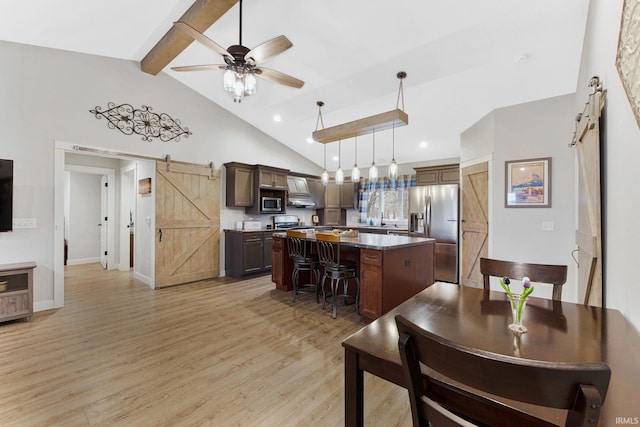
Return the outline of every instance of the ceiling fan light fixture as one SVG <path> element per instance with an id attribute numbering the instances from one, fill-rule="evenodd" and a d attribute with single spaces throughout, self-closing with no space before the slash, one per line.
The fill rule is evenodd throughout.
<path id="1" fill-rule="evenodd" d="M 233 93 L 234 97 L 234 102 L 241 102 L 244 95 L 245 87 L 242 79 L 240 79 L 236 78 L 234 85 L 234 89 Z"/>
<path id="2" fill-rule="evenodd" d="M 253 73 L 248 73 L 245 77 L 245 95 L 247 96 L 254 95 L 257 91 L 257 84 L 256 79 Z"/>
<path id="3" fill-rule="evenodd" d="M 235 72 L 229 67 L 224 71 L 223 82 L 224 90 L 229 92 L 233 92 L 236 79 Z"/>

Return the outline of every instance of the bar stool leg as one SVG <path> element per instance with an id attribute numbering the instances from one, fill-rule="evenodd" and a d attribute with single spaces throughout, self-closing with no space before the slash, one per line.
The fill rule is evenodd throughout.
<path id="1" fill-rule="evenodd" d="M 332 318 L 336 320 L 337 314 L 337 294 L 339 286 L 340 280 L 341 279 L 332 279 L 332 285 L 333 303 Z"/>

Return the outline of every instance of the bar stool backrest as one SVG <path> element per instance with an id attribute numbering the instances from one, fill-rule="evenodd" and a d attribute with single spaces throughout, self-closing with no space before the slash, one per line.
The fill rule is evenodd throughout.
<path id="1" fill-rule="evenodd" d="M 336 266 L 340 264 L 340 236 L 329 233 L 316 233 L 317 250 L 321 265 L 326 266 L 334 265 Z"/>

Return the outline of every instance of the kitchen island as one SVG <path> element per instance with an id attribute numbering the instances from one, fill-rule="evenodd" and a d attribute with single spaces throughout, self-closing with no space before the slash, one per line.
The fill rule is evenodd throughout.
<path id="1" fill-rule="evenodd" d="M 341 236 L 341 259 L 356 261 L 361 285 L 359 304 L 362 317 L 368 322 L 374 320 L 411 297 L 434 283 L 434 257 L 435 239 L 426 238 L 366 233 L 359 233 L 354 237 Z M 272 280 L 276 285 L 276 289 L 283 291 L 291 291 L 293 287 L 291 275 L 293 268 L 293 264 L 288 255 L 287 238 L 286 233 L 275 232 L 273 236 L 272 258 Z M 315 230 L 308 230 L 307 239 L 315 242 Z"/>

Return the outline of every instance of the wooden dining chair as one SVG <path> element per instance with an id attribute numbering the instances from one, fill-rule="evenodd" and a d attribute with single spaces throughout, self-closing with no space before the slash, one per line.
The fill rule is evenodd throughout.
<path id="1" fill-rule="evenodd" d="M 512 279 L 520 280 L 524 277 L 529 277 L 532 282 L 553 284 L 552 300 L 561 301 L 562 288 L 567 278 L 567 265 L 556 265 L 523 263 L 492 259 L 488 258 L 480 258 L 480 270 L 483 277 L 483 286 L 485 291 L 490 290 L 490 276 L 499 277 L 508 277 Z"/>
<path id="2" fill-rule="evenodd" d="M 549 422 L 521 412 L 497 401 L 486 393 L 512 400 L 541 406 L 568 410 L 566 421 L 563 425 L 569 427 L 597 425 L 601 406 L 605 398 L 611 374 L 610 368 L 604 362 L 584 363 L 548 362 L 518 358 L 467 347 L 447 340 L 419 327 L 399 314 L 395 319 L 399 334 L 398 344 L 406 386 L 408 390 L 414 427 L 441 426 L 475 426 L 479 425 L 502 426 L 550 426 Z M 447 379 L 437 379 L 424 375 L 421 370 L 422 364 Z M 468 386 L 476 390 L 462 388 Z"/>

